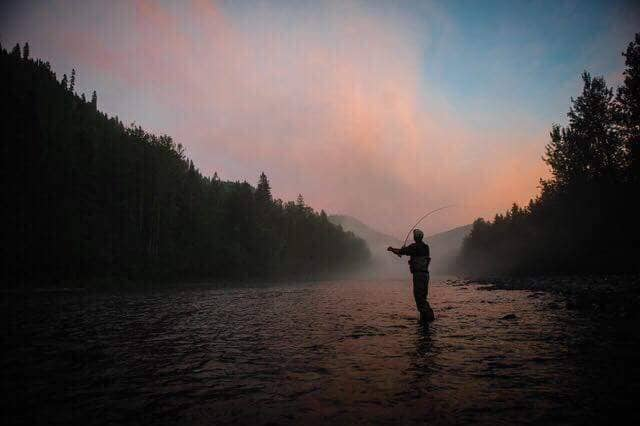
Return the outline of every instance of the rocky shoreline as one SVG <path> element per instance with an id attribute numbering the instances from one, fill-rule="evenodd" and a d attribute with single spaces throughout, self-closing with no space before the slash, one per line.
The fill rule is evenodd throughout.
<path id="1" fill-rule="evenodd" d="M 542 277 L 498 277 L 466 279 L 458 281 L 458 285 L 479 284 L 481 290 L 526 290 L 534 292 L 549 292 L 560 295 L 565 299 L 566 309 L 573 309 L 586 310 L 598 314 L 623 318 L 640 318 L 640 275 L 613 275 L 611 276 L 564 276 Z"/>

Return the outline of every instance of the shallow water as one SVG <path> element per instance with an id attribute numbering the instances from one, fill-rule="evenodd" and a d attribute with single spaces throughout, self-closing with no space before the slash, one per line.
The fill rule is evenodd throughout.
<path id="1" fill-rule="evenodd" d="M 7 295 L 2 297 L 4 350 L 1 368 L 3 392 L 10 407 L 10 420 L 45 423 L 148 423 L 216 424 L 237 422 L 255 424 L 296 423 L 482 423 L 487 424 L 592 422 L 632 409 L 633 394 L 638 394 L 640 373 L 635 350 L 640 340 L 636 324 L 599 319 L 582 312 L 568 311 L 556 296 L 522 291 L 484 291 L 479 286 L 437 281 L 430 286 L 430 301 L 436 313 L 436 321 L 424 327 L 417 320 L 409 281 L 342 281 L 255 288 L 160 290 L 155 292 L 114 294 L 41 293 L 27 296 Z M 512 313 L 516 319 L 502 319 Z"/>

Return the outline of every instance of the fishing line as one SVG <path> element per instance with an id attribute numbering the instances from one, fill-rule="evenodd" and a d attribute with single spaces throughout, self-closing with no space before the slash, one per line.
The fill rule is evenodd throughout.
<path id="1" fill-rule="evenodd" d="M 421 222 L 423 220 L 432 214 L 442 210 L 447 209 L 453 207 L 457 207 L 457 205 L 453 204 L 449 205 L 446 205 L 430 211 L 421 217 L 413 226 L 408 232 L 405 238 L 403 245 L 404 248 L 411 233 Z"/>

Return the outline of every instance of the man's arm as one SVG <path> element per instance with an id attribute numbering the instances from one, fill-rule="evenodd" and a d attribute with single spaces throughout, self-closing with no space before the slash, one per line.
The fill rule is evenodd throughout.
<path id="1" fill-rule="evenodd" d="M 399 257 L 403 255 L 411 255 L 412 246 L 410 245 L 411 246 L 407 246 L 400 248 L 398 248 L 388 247 L 387 250 L 395 254 Z"/>
<path id="2" fill-rule="evenodd" d="M 387 249 L 387 251 L 389 251 L 395 254 L 399 257 L 400 257 L 403 255 L 400 253 L 401 249 L 396 248 L 389 246 Z"/>

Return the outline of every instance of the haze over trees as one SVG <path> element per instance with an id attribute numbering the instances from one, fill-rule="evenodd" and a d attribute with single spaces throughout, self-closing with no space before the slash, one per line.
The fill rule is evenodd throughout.
<path id="1" fill-rule="evenodd" d="M 640 34 L 636 34 L 624 53 L 625 61 L 624 82 L 616 91 L 608 87 L 602 77 L 592 77 L 587 71 L 582 74 L 583 86 L 582 94 L 571 100 L 567 127 L 553 124 L 543 160 L 549 165 L 552 175 L 550 179 L 541 181 L 541 194 L 524 207 L 515 205 L 504 214 L 497 214 L 492 222 L 477 219 L 459 257 L 459 267 L 467 273 L 480 274 L 513 273 L 520 274 L 636 272 L 640 270 L 640 228 L 637 201 L 640 190 Z"/>
<path id="2" fill-rule="evenodd" d="M 18 44 L 9 52 L 0 46 L 0 75 L 2 87 L 2 196 L 5 213 L 2 264 L 5 286 L 16 288 L 23 285 L 105 278 L 164 280 L 216 279 L 227 280 L 252 279 L 319 278 L 349 270 L 367 261 L 371 254 L 363 241 L 329 222 L 325 212 L 316 213 L 300 195 L 295 203 L 274 199 L 267 176 L 262 173 L 255 188 L 246 182 L 227 182 L 202 175 L 185 155 L 184 148 L 165 135 L 157 137 L 138 126 L 125 127 L 117 117 L 109 117 L 97 109 L 98 97 L 94 90 L 89 102 L 75 93 L 76 71 L 58 81 L 48 62 L 29 59 L 29 47 L 26 43 L 22 49 Z"/>

